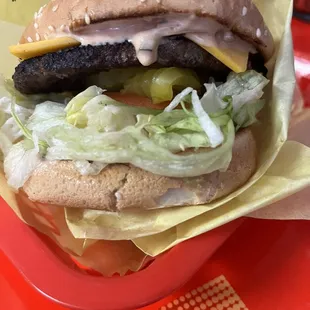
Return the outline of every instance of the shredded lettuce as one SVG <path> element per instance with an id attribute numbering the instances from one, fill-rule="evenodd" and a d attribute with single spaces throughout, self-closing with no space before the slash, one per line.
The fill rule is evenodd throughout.
<path id="1" fill-rule="evenodd" d="M 87 122 L 86 116 L 83 112 L 82 114 L 81 111 L 85 104 L 91 100 L 92 99 L 102 94 L 103 90 L 97 86 L 93 86 L 88 88 L 84 91 L 73 98 L 68 104 L 65 110 L 67 113 L 67 119 L 68 123 L 72 124 L 75 126 L 80 127 L 84 127 Z"/>
<path id="2" fill-rule="evenodd" d="M 71 92 L 58 93 L 38 94 L 26 95 L 21 93 L 15 88 L 12 80 L 4 79 L 3 76 L 0 76 L 0 87 L 4 88 L 7 93 L 7 97 L 11 99 L 15 102 L 17 106 L 22 107 L 28 109 L 34 109 L 36 105 L 41 103 L 45 101 L 51 101 L 61 103 L 65 103 L 74 96 Z"/>
<path id="3" fill-rule="evenodd" d="M 193 92 L 193 88 L 189 87 L 188 87 L 185 89 L 177 95 L 175 97 L 171 102 L 165 109 L 164 111 L 166 112 L 170 112 L 177 107 L 181 102 L 182 105 L 182 102 L 186 101 L 187 96 L 188 96 Z"/>
<path id="4" fill-rule="evenodd" d="M 153 117 L 145 128 L 149 132 L 149 137 L 159 145 L 173 152 L 179 152 L 189 148 L 195 148 L 193 149 L 212 147 L 209 139 L 199 122 L 199 120 L 194 113 L 184 110 L 174 110 L 170 112 L 165 112 Z M 227 115 L 220 115 L 212 119 L 213 124 L 219 128 L 227 125 L 231 118 Z"/>
<path id="5" fill-rule="evenodd" d="M 237 73 L 230 73 L 228 77 L 227 82 L 221 85 L 217 88 L 218 94 L 220 98 L 224 98 L 228 96 L 232 98 L 232 102 L 234 113 L 236 113 L 246 104 L 250 104 L 260 99 L 264 94 L 263 90 L 270 81 L 262 75 L 252 70 L 250 70 L 243 73 L 235 74 Z"/>
<path id="6" fill-rule="evenodd" d="M 201 103 L 197 94 L 197 91 L 193 91 L 192 94 L 192 99 L 193 109 L 197 117 L 199 122 L 205 133 L 208 137 L 209 138 L 211 147 L 215 148 L 216 147 L 223 143 L 224 139 L 224 136 L 221 130 L 212 120 L 208 114 L 204 109 Z"/>
<path id="7" fill-rule="evenodd" d="M 7 93 L 7 96 L 0 98 L 0 160 L 3 161 L 4 159 L 3 155 L 6 155 L 14 144 L 24 137 L 32 140 L 36 140 L 24 125 L 28 119 L 33 113 L 35 106 L 47 100 L 50 100 L 64 104 L 68 100 L 74 96 L 70 93 L 59 93 L 61 94 L 53 93 L 47 94 L 25 95 L 16 90 L 12 80 L 5 79 L 0 75 L 0 86 L 1 90 Z"/>
<path id="8" fill-rule="evenodd" d="M 140 127 L 129 126 L 121 131 L 117 132 L 94 133 L 86 129 L 82 132 L 77 128 L 71 128 L 55 127 L 46 132 L 46 139 L 51 145 L 45 159 L 52 160 L 84 160 L 102 162 L 106 164 L 119 163 L 129 163 L 153 173 L 176 177 L 194 176 L 220 169 L 225 169 L 229 163 L 231 158 L 231 153 L 235 130 L 231 120 L 224 129 L 227 134 L 226 140 L 220 148 L 210 149 L 202 153 L 194 153 L 187 155 L 177 155 L 164 148 L 159 146 L 154 140 L 148 138 Z"/>
<path id="9" fill-rule="evenodd" d="M 35 149 L 42 154 L 45 154 L 46 150 L 48 146 L 46 142 L 39 139 L 38 134 L 34 132 L 32 134 L 31 132 L 23 123 L 15 111 L 15 104 L 13 101 L 11 105 L 11 110 L 12 116 L 15 122 L 20 129 L 23 134 L 25 138 L 33 142 L 34 144 Z"/>
<path id="10" fill-rule="evenodd" d="M 14 189 L 18 189 L 23 186 L 28 179 L 36 168 L 41 164 L 42 160 L 41 156 L 38 152 L 33 146 L 32 142 L 28 140 L 24 140 L 12 146 L 10 151 L 5 158 L 4 163 L 4 169 L 7 179 L 8 184 Z"/>
<path id="11" fill-rule="evenodd" d="M 81 129 L 67 122 L 64 109 L 59 104 L 52 110 L 48 103 L 43 103 L 37 107 L 27 125 L 30 130 L 37 132 L 39 138 L 47 142 L 49 146 L 46 156 L 46 160 L 71 160 L 100 162 L 105 164 L 118 163 L 130 163 L 143 169 L 156 173 L 177 177 L 198 175 L 223 168 L 229 164 L 231 156 L 231 149 L 234 138 L 234 127 L 231 121 L 226 124 L 223 129 L 228 135 L 221 147 L 207 150 L 202 153 L 195 153 L 188 155 L 178 155 L 173 152 L 190 147 L 210 146 L 209 142 L 202 128 L 198 129 L 199 123 L 195 121 L 194 130 L 199 131 L 185 135 L 176 133 L 180 128 L 175 127 L 175 131 L 170 127 L 181 121 L 180 115 L 171 121 L 165 117 L 167 113 L 166 111 L 163 124 L 167 125 L 168 135 L 164 138 L 167 142 L 174 132 L 174 138 L 180 137 L 180 141 L 176 139 L 171 143 L 167 143 L 167 148 L 164 147 L 164 143 L 157 143 L 160 137 L 147 134 L 148 126 L 154 126 L 153 118 L 161 119 L 160 115 L 156 116 L 150 115 L 137 115 L 138 122 L 133 126 L 128 126 L 118 131 L 98 131 L 91 126 Z M 172 114 L 182 114 L 188 116 L 183 110 Z"/>
<path id="12" fill-rule="evenodd" d="M 206 89 L 206 93 L 204 95 L 201 99 L 201 103 L 205 111 L 209 114 L 215 114 L 220 112 L 225 109 L 229 103 L 228 101 L 224 99 L 225 97 L 220 94 L 215 84 L 205 84 Z"/>
<path id="13" fill-rule="evenodd" d="M 264 86 L 269 82 L 264 77 L 253 71 L 240 74 L 230 74 L 226 83 L 220 85 L 206 84 L 206 93 L 200 97 L 194 87 L 186 87 L 175 97 L 164 111 L 130 106 L 114 100 L 104 94 L 104 90 L 94 85 L 72 98 L 68 105 L 48 100 L 36 105 L 34 109 L 27 109 L 15 104 L 14 99 L 1 99 L 0 104 L 0 147 L 5 158 L 5 171 L 11 185 L 18 189 L 42 160 L 72 160 L 81 175 L 96 175 L 109 164 L 120 163 L 128 163 L 153 173 L 173 177 L 191 177 L 209 173 L 218 170 L 224 171 L 231 161 L 232 151 L 236 131 L 257 121 L 256 115 L 264 107 L 264 102 L 261 98 Z M 22 160 L 27 163 L 28 168 L 23 168 Z M 189 148 L 191 152 L 179 154 Z"/>
<path id="14" fill-rule="evenodd" d="M 84 128 L 90 126 L 100 131 L 112 131 L 119 130 L 126 126 L 135 124 L 135 115 L 140 114 L 148 114 L 152 115 L 160 113 L 160 111 L 141 107 L 136 107 L 123 104 L 103 94 L 103 90 L 96 86 L 91 86 L 70 101 L 65 110 L 66 112 L 66 119 L 68 123 L 80 128 Z"/>
<path id="15" fill-rule="evenodd" d="M 168 132 L 164 133 L 155 133 L 151 134 L 151 138 L 155 143 L 161 147 L 169 150 L 174 153 L 184 151 L 189 148 L 195 148 L 193 149 L 204 148 L 209 147 L 210 145 L 208 137 L 203 133 L 193 132 L 195 133 L 182 133 L 182 134 L 175 132 Z"/>
<path id="16" fill-rule="evenodd" d="M 13 143 L 1 130 L 0 132 L 0 155 L 1 161 L 3 161 L 5 156 L 8 154 L 11 149 L 13 145 Z"/>
<path id="17" fill-rule="evenodd" d="M 241 128 L 245 128 L 257 122 L 257 120 L 256 115 L 261 111 L 264 106 L 265 102 L 264 100 L 259 100 L 252 102 L 253 103 L 243 105 L 239 110 L 239 111 L 234 114 L 233 119 L 236 125 L 236 130 L 238 130 Z"/>
<path id="18" fill-rule="evenodd" d="M 2 153 L 1 158 L 3 155 L 7 155 L 14 143 L 23 137 L 23 132 L 21 129 L 20 124 L 26 123 L 26 120 L 30 117 L 33 112 L 33 109 L 27 109 L 21 106 L 16 106 L 14 109 L 14 116 L 12 110 L 14 103 L 10 98 L 4 97 L 0 99 L 0 153 Z M 15 120 L 18 119 L 18 122 Z"/>

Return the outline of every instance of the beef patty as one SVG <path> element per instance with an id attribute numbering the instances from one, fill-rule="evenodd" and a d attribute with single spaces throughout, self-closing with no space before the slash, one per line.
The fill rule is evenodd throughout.
<path id="1" fill-rule="evenodd" d="M 22 61 L 16 68 L 13 77 L 15 88 L 22 93 L 27 94 L 72 91 L 76 91 L 85 89 L 87 76 L 107 70 L 115 68 L 136 67 L 141 65 L 137 58 L 134 46 L 129 41 L 124 43 L 110 44 L 95 46 L 81 46 L 69 49 L 51 53 Z M 205 80 L 212 76 L 216 81 L 224 81 L 231 70 L 205 50 L 193 42 L 181 36 L 166 38 L 158 48 L 158 61 L 151 67 L 172 67 L 189 68 L 193 69 Z M 264 59 L 258 54 L 250 55 L 248 65 L 248 69 L 252 69 L 265 74 Z"/>

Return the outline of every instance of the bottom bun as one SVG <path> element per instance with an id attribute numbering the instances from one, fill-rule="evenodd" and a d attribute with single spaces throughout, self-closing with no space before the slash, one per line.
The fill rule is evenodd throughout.
<path id="1" fill-rule="evenodd" d="M 45 162 L 36 169 L 23 188 L 31 200 L 56 205 L 69 207 L 116 211 L 131 208 L 152 209 L 176 206 L 183 206 L 205 204 L 229 194 L 244 184 L 253 174 L 256 168 L 256 145 L 251 129 L 244 129 L 237 133 L 233 149 L 233 158 L 227 171 L 223 172 L 216 171 L 209 174 L 191 178 L 173 178 L 156 175 L 130 165 L 119 164 L 109 165 L 98 176 L 81 176 L 71 161 L 61 161 Z"/>

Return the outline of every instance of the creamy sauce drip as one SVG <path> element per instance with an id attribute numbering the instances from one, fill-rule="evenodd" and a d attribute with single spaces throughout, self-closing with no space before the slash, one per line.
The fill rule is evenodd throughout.
<path id="1" fill-rule="evenodd" d="M 256 49 L 248 43 L 232 33 L 228 28 L 210 18 L 202 17 L 186 14 L 168 14 L 155 16 L 106 21 L 85 26 L 75 31 L 71 31 L 68 29 L 56 32 L 56 37 L 66 36 L 70 36 L 81 42 L 82 45 L 96 45 L 122 43 L 128 41 L 134 45 L 138 59 L 142 65 L 149 66 L 157 61 L 157 50 L 162 41 L 166 37 L 176 35 L 183 35 L 196 43 L 206 47 L 217 47 L 223 49 L 228 49 L 255 53 Z"/>

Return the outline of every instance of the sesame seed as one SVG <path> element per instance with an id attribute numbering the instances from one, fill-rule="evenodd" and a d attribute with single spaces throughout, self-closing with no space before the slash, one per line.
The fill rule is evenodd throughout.
<path id="1" fill-rule="evenodd" d="M 268 31 L 267 28 L 264 32 L 264 35 L 267 36 L 268 35 Z"/>
<path id="2" fill-rule="evenodd" d="M 85 14 L 85 23 L 89 25 L 91 22 L 90 17 L 86 12 Z"/>
<path id="3" fill-rule="evenodd" d="M 48 28 L 50 31 L 54 31 L 56 29 L 51 25 L 49 25 Z"/>
<path id="4" fill-rule="evenodd" d="M 39 27 L 38 23 L 34 23 L 34 28 L 36 29 L 40 28 Z"/>
<path id="5" fill-rule="evenodd" d="M 60 30 L 63 31 L 65 27 L 65 25 L 63 23 L 60 27 Z"/>
<path id="6" fill-rule="evenodd" d="M 242 16 L 246 16 L 248 11 L 247 7 L 244 6 L 242 10 Z"/>
<path id="7" fill-rule="evenodd" d="M 37 19 L 38 15 L 38 13 L 36 11 L 34 14 L 34 19 Z"/>
<path id="8" fill-rule="evenodd" d="M 145 0 L 140 0 L 141 3 L 145 3 L 147 1 Z"/>
<path id="9" fill-rule="evenodd" d="M 56 12 L 59 6 L 57 5 L 55 5 L 52 9 L 53 12 Z"/>
<path id="10" fill-rule="evenodd" d="M 228 42 L 232 42 L 236 39 L 235 38 L 232 32 L 228 31 L 227 30 L 224 34 L 224 41 Z"/>
<path id="11" fill-rule="evenodd" d="M 42 16 L 43 10 L 46 6 L 46 4 L 39 9 L 37 17 L 38 17 L 38 18 Z"/>
<path id="12" fill-rule="evenodd" d="M 260 38 L 262 34 L 260 28 L 258 28 L 256 32 L 257 39 L 258 38 Z"/>
<path id="13" fill-rule="evenodd" d="M 161 4 L 161 0 L 156 0 L 158 4 Z"/>
<path id="14" fill-rule="evenodd" d="M 48 36 L 45 32 L 44 37 L 45 38 L 43 39 L 48 40 Z"/>
<path id="15" fill-rule="evenodd" d="M 36 40 L 39 41 L 40 40 L 40 36 L 39 33 L 36 33 Z"/>
<path id="16" fill-rule="evenodd" d="M 33 42 L 33 39 L 30 37 L 28 37 L 27 40 L 30 44 L 31 43 Z"/>

